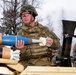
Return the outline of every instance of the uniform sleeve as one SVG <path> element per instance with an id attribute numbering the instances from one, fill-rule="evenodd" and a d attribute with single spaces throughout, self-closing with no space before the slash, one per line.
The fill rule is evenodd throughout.
<path id="1" fill-rule="evenodd" d="M 56 34 L 46 27 L 44 28 L 46 29 L 44 29 L 46 33 L 46 36 L 52 38 L 53 39 L 53 43 L 51 47 L 49 48 L 54 49 L 59 49 L 60 47 L 60 40 L 57 36 Z"/>
<path id="2" fill-rule="evenodd" d="M 17 33 L 17 35 L 22 36 L 23 36 L 23 33 L 21 28 Z"/>
<path id="3" fill-rule="evenodd" d="M 76 42 L 73 49 L 76 53 Z"/>
<path id="4" fill-rule="evenodd" d="M 61 40 L 57 39 L 53 39 L 54 42 L 53 43 L 51 47 L 53 49 L 59 49 L 60 47 L 60 42 L 59 41 Z"/>

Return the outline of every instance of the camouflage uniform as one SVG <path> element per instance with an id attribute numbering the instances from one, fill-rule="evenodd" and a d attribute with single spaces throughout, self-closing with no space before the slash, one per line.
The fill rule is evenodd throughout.
<path id="1" fill-rule="evenodd" d="M 73 49 L 76 53 L 76 42 L 74 45 L 74 49 Z"/>
<path id="2" fill-rule="evenodd" d="M 74 45 L 73 51 L 74 49 L 74 57 L 76 57 L 76 42 Z"/>
<path id="3" fill-rule="evenodd" d="M 74 49 L 74 56 L 73 56 L 76 60 L 76 42 L 74 45 L 73 51 Z M 73 67 L 76 67 L 76 61 L 73 61 Z"/>
<path id="4" fill-rule="evenodd" d="M 37 22 L 35 22 L 35 26 L 33 27 L 29 26 L 31 25 L 26 25 L 22 26 L 21 30 L 18 32 L 18 35 L 26 37 L 33 39 L 39 39 L 41 37 L 46 37 L 44 38 L 49 37 L 53 39 L 53 41 L 54 41 L 52 46 L 51 47 L 43 46 L 39 46 L 39 44 L 32 44 L 25 46 L 26 47 L 22 50 L 21 51 L 21 56 L 20 60 L 21 58 L 20 62 L 26 67 L 28 65 L 50 65 L 51 63 L 49 59 L 50 57 L 51 59 L 51 49 L 58 49 L 60 46 L 59 38 L 51 31 L 46 27 L 45 27 Z"/>

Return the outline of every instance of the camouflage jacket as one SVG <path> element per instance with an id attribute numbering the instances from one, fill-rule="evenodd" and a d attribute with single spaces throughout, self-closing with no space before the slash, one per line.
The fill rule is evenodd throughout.
<path id="1" fill-rule="evenodd" d="M 74 50 L 75 53 L 76 51 L 76 42 L 74 45 L 73 51 Z"/>
<path id="2" fill-rule="evenodd" d="M 21 30 L 18 32 L 18 35 L 23 36 L 23 37 L 31 38 L 31 39 L 39 39 L 40 37 L 45 37 L 46 38 L 46 37 L 49 37 L 53 39 L 54 42 L 53 42 L 53 45 L 51 47 L 44 46 L 44 47 L 39 46 L 39 44 L 31 44 L 31 45 L 27 45 L 27 46 L 25 46 L 24 50 L 21 50 L 21 59 L 26 59 L 26 58 L 35 58 L 40 56 L 40 57 L 44 55 L 45 57 L 47 53 L 47 56 L 52 55 L 50 54 L 50 49 L 58 49 L 60 46 L 59 38 L 55 35 L 56 34 L 49 30 L 48 28 L 40 24 L 38 22 L 35 22 L 35 26 L 34 27 L 32 27 L 28 25 L 25 25 L 21 27 Z M 42 55 L 40 56 L 40 55 Z M 25 57 L 25 58 L 24 58 Z"/>

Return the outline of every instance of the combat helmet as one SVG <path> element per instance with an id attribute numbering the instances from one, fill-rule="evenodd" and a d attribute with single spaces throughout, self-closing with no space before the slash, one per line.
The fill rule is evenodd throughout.
<path id="1" fill-rule="evenodd" d="M 36 11 L 34 6 L 30 5 L 24 5 L 21 7 L 20 16 L 21 18 L 22 12 L 30 12 L 34 17 L 38 15 L 37 11 Z"/>

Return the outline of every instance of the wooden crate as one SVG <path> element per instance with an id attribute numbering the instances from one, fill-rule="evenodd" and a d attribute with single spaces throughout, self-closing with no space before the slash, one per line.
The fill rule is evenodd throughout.
<path id="1" fill-rule="evenodd" d="M 22 75 L 76 75 L 76 68 L 74 67 L 54 67 L 42 66 L 43 67 L 39 66 L 29 66 L 21 73 L 19 74 Z"/>

